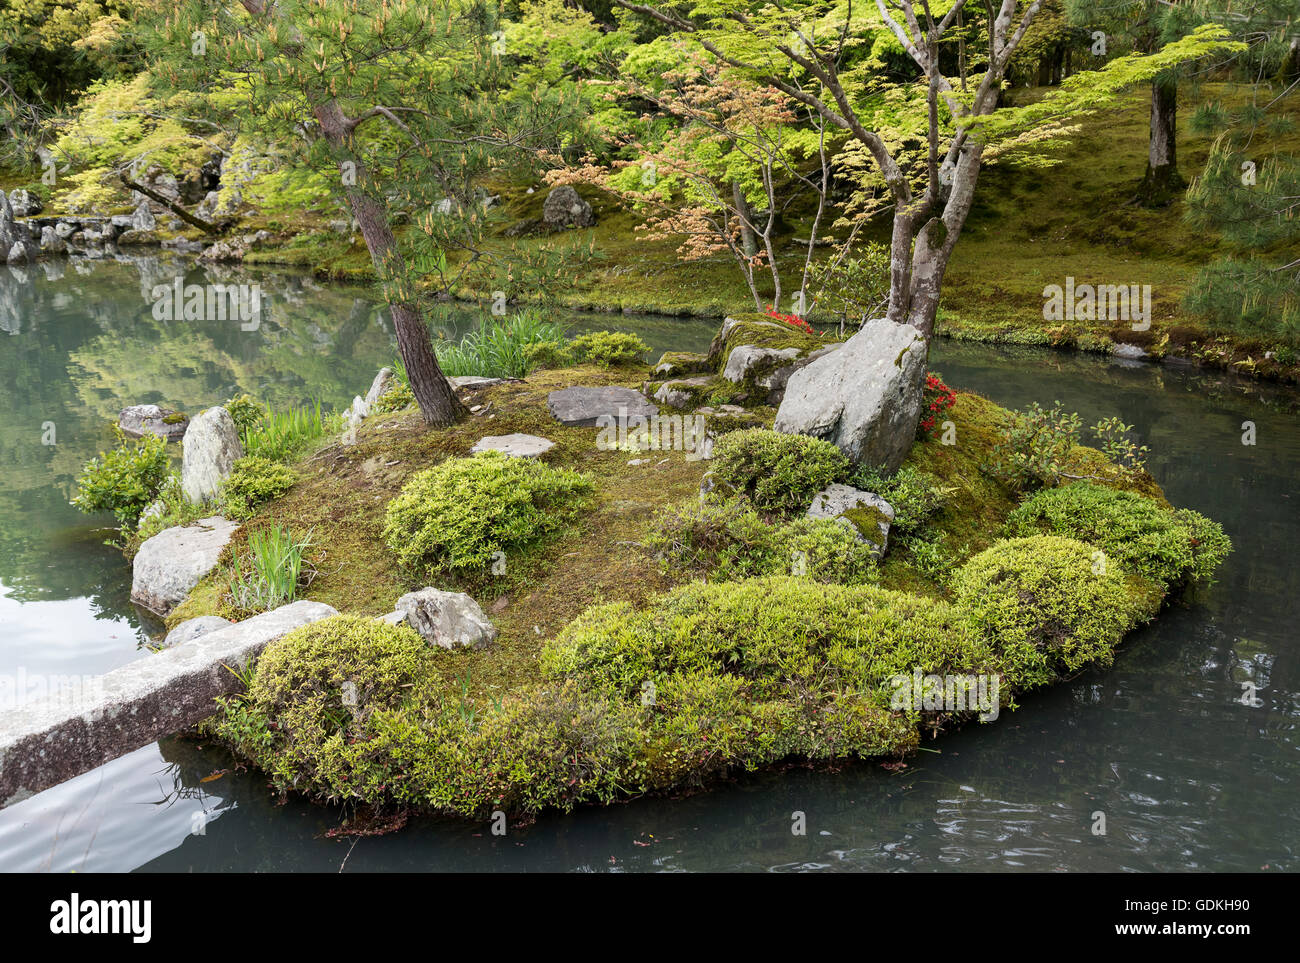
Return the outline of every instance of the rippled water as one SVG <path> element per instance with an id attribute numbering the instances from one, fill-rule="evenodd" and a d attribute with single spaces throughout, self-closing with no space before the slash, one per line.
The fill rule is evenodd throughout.
<path id="1" fill-rule="evenodd" d="M 682 800 L 655 799 L 549 817 L 496 838 L 481 826 L 446 820 L 417 820 L 398 834 L 357 841 L 325 838 L 341 817 L 337 811 L 273 798 L 258 774 L 236 772 L 201 781 L 233 764 L 224 752 L 179 739 L 166 739 L 0 813 L 0 868 L 11 870 L 577 870 L 1296 870 L 1300 843 L 1300 673 L 1297 479 L 1300 469 L 1297 393 L 1166 366 L 1122 364 L 1046 351 L 938 343 L 931 362 L 952 383 L 1013 407 L 1058 399 L 1090 421 L 1116 413 L 1153 449 L 1149 466 L 1172 500 L 1221 520 L 1237 546 L 1216 584 L 1178 602 L 1129 640 L 1112 668 L 1026 699 L 1020 710 L 942 738 L 898 773 L 865 763 L 827 772 L 796 768 L 745 778 Z M 0 673 L 97 673 L 135 659 L 142 626 L 127 602 L 130 569 L 66 503 L 76 469 L 109 438 L 102 422 L 126 403 L 158 400 L 194 410 L 243 389 L 281 406 L 313 399 L 344 405 L 394 353 L 384 315 L 354 289 L 283 275 L 259 275 L 271 295 L 270 322 L 252 336 L 233 325 L 160 324 L 148 316 L 145 281 L 170 278 L 178 268 L 161 261 L 130 265 L 100 263 L 50 278 L 42 268 L 0 274 L 0 370 L 8 413 L 0 435 Z M 714 325 L 695 321 L 601 317 L 578 320 L 578 327 L 638 329 L 656 348 L 701 348 Z M 1244 681 L 1258 686 L 1259 708 L 1240 704 Z M 808 835 L 791 836 L 793 811 L 807 813 Z M 1241 445 L 1242 421 L 1255 422 L 1257 445 Z M 58 445 L 41 446 L 42 424 L 56 424 Z M 466 328 L 475 316 L 460 308 L 447 327 Z M 1096 811 L 1106 814 L 1107 836 L 1090 833 Z"/>

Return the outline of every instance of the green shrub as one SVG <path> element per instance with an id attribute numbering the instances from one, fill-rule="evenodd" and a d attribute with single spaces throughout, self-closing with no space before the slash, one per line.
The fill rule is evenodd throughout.
<path id="1" fill-rule="evenodd" d="M 148 515 L 142 514 L 135 533 L 127 547 L 128 554 L 133 554 L 133 549 L 155 534 L 168 528 L 189 523 L 214 514 L 211 504 L 204 502 L 191 502 L 184 493 L 180 478 L 177 474 L 171 472 L 159 490 L 153 504 L 159 507 Z"/>
<path id="2" fill-rule="evenodd" d="M 885 476 L 878 469 L 860 468 L 850 477 L 848 483 L 854 487 L 877 494 L 889 502 L 896 514 L 891 527 L 891 538 L 913 535 L 922 530 L 930 519 L 943 510 L 950 495 L 956 489 L 946 488 L 936 476 L 906 464 L 891 476 Z"/>
<path id="3" fill-rule="evenodd" d="M 804 435 L 780 433 L 769 429 L 754 428 L 729 433 L 721 437 L 715 445 L 712 469 L 716 477 L 735 491 L 747 495 L 760 510 L 790 513 L 805 511 L 817 493 L 832 483 L 843 481 L 848 475 L 849 461 L 834 444 Z"/>
<path id="4" fill-rule="evenodd" d="M 869 545 L 858 540 L 851 528 L 833 520 L 800 518 L 780 525 L 768 525 L 745 500 L 712 498 L 691 498 L 657 513 L 646 544 L 658 556 L 665 573 L 696 573 L 717 580 L 730 580 L 754 576 L 786 574 L 811 578 L 815 581 L 860 584 L 876 579 L 876 559 Z"/>
<path id="5" fill-rule="evenodd" d="M 311 544 L 311 533 L 301 539 L 295 538 L 288 529 L 279 525 L 253 532 L 248 539 L 248 553 L 240 563 L 230 583 L 230 593 L 234 606 L 246 612 L 268 611 L 293 601 L 304 579 L 309 577 L 304 568 L 304 554 Z"/>
<path id="6" fill-rule="evenodd" d="M 101 452 L 84 465 L 76 481 L 78 491 L 70 503 L 84 513 L 112 512 L 122 530 L 134 529 L 143 511 L 158 495 L 169 475 L 170 461 L 164 440 L 150 433 L 137 440 L 130 440 L 118 429 L 118 446 L 109 452 Z"/>
<path id="7" fill-rule="evenodd" d="M 1099 563 L 1097 548 L 1073 539 L 1043 535 L 1001 541 L 967 561 L 953 578 L 952 587 L 957 604 L 968 614 L 1002 658 L 1008 678 L 1014 686 L 1026 688 L 1043 684 L 1089 665 L 1108 666 L 1123 635 L 1142 618 L 1154 614 L 1148 604 L 1151 595 L 1127 583 L 1122 571 Z"/>
<path id="8" fill-rule="evenodd" d="M 242 394 L 227 400 L 222 406 L 230 415 L 242 440 L 259 425 L 267 413 L 266 407 L 252 398 L 247 394 Z"/>
<path id="9" fill-rule="evenodd" d="M 1132 572 L 1169 587 L 1186 579 L 1209 577 L 1232 548 L 1220 525 L 1191 510 L 1171 510 L 1142 495 L 1086 482 L 1078 482 L 1054 489 L 1042 490 L 1026 500 L 1007 517 L 1006 530 L 1011 535 L 1055 534 L 1091 543 Z"/>
<path id="10" fill-rule="evenodd" d="M 453 458 L 413 476 L 387 507 L 383 537 L 404 565 L 442 567 L 455 572 L 471 572 L 486 569 L 498 552 L 509 554 L 523 550 L 541 538 L 561 529 L 575 515 L 581 498 L 593 489 L 587 476 L 530 459 L 510 457 L 498 452 L 486 452 L 465 458 Z"/>
<path id="11" fill-rule="evenodd" d="M 283 495 L 296 481 L 296 474 L 285 465 L 260 456 L 242 457 L 234 463 L 231 473 L 222 484 L 223 512 L 230 518 L 245 519 L 251 516 L 258 505 Z"/>
<path id="12" fill-rule="evenodd" d="M 574 358 L 567 345 L 560 341 L 541 341 L 526 346 L 524 352 L 528 371 L 543 369 L 559 369 L 574 365 Z"/>
<path id="13" fill-rule="evenodd" d="M 600 331 L 581 335 L 570 342 L 569 349 L 573 356 L 579 360 L 607 367 L 643 363 L 646 353 L 651 349 L 638 335 L 622 332 Z"/>
<path id="14" fill-rule="evenodd" d="M 400 379 L 396 379 L 391 387 L 378 398 L 371 409 L 371 414 L 382 414 L 400 411 L 415 404 L 414 394 L 408 383 Z"/>
<path id="15" fill-rule="evenodd" d="M 1035 402 L 1021 412 L 1013 412 L 1011 420 L 1003 428 L 1003 440 L 994 447 L 984 468 L 988 473 L 1015 488 L 1051 487 L 1057 484 L 1078 439 L 1080 419 L 1077 413 L 1067 413 L 1058 401 L 1049 411 Z"/>

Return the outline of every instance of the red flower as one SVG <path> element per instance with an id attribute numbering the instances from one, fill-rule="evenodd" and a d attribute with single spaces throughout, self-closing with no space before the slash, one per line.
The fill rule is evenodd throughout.
<path id="1" fill-rule="evenodd" d="M 935 429 L 941 415 L 952 407 L 955 402 L 955 392 L 936 375 L 927 374 L 923 391 L 923 398 L 926 404 L 925 413 L 918 424 L 919 434 L 923 437 L 929 436 Z"/>
<path id="2" fill-rule="evenodd" d="M 815 334 L 814 330 L 810 324 L 803 318 L 796 315 L 781 314 L 775 311 L 773 306 L 769 305 L 766 312 L 768 316 L 781 321 L 809 334 Z"/>

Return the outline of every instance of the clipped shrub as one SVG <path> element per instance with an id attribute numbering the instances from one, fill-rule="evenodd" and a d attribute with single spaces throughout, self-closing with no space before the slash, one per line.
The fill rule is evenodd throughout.
<path id="1" fill-rule="evenodd" d="M 330 797 L 354 797 L 353 786 L 364 766 L 360 758 L 350 757 L 345 747 L 366 731 L 371 715 L 401 706 L 434 681 L 434 653 L 414 630 L 365 617 L 339 615 L 303 626 L 268 644 L 258 660 L 245 695 L 221 701 L 223 711 L 212 730 L 254 757 L 282 785 L 304 784 Z"/>
<path id="2" fill-rule="evenodd" d="M 646 353 L 651 349 L 638 335 L 622 332 L 600 331 L 581 335 L 573 339 L 568 346 L 571 353 L 576 359 L 606 367 L 642 363 Z"/>
<path id="3" fill-rule="evenodd" d="M 245 456 L 234 463 L 231 473 L 222 484 L 223 511 L 229 518 L 244 519 L 249 518 L 260 504 L 283 495 L 296 481 L 295 471 L 282 464 L 260 456 Z"/>
<path id="4" fill-rule="evenodd" d="M 376 400 L 371 410 L 371 414 L 382 414 L 400 411 L 415 404 L 414 394 L 408 383 L 400 379 L 395 379 L 394 383 Z"/>
<path id="5" fill-rule="evenodd" d="M 849 473 L 849 460 L 834 444 L 804 435 L 780 433 L 769 429 L 754 428 L 729 433 L 721 437 L 715 445 L 712 469 L 718 479 L 749 498 L 761 510 L 789 513 L 806 510 L 816 494 L 830 484 L 843 481 Z"/>
<path id="6" fill-rule="evenodd" d="M 719 580 L 783 574 L 805 576 L 819 582 L 859 584 L 875 580 L 877 569 L 872 547 L 858 540 L 850 527 L 828 519 L 799 519 L 779 525 L 767 524 L 746 500 L 711 498 L 692 498 L 658 512 L 645 543 L 659 558 L 665 573 L 695 573 Z"/>
<path id="7" fill-rule="evenodd" d="M 112 512 L 123 530 L 134 529 L 143 511 L 158 495 L 169 477 L 170 461 L 164 440 L 150 433 L 133 442 L 117 429 L 118 446 L 111 451 L 101 452 L 84 465 L 76 481 L 78 491 L 71 501 L 72 506 L 85 513 Z"/>
<path id="8" fill-rule="evenodd" d="M 1024 501 L 1007 517 L 1006 530 L 1010 535 L 1055 534 L 1092 543 L 1130 571 L 1168 587 L 1187 579 L 1208 578 L 1231 550 L 1231 544 L 1219 524 L 1191 510 L 1172 510 L 1136 492 L 1115 489 L 1087 482 L 1079 482 L 1039 492 Z"/>
<path id="9" fill-rule="evenodd" d="M 488 451 L 465 458 L 452 458 L 433 468 L 415 474 L 386 508 L 384 538 L 403 564 L 415 567 L 438 567 L 465 573 L 486 569 L 497 552 L 514 553 L 561 529 L 576 513 L 582 498 L 594 488 L 588 477 L 568 469 L 555 468 L 538 461 Z"/>
<path id="10" fill-rule="evenodd" d="M 564 342 L 556 340 L 548 340 L 527 345 L 524 350 L 528 371 L 540 369 L 556 369 L 568 367 L 574 365 L 574 358 L 568 347 Z"/>
<path id="11" fill-rule="evenodd" d="M 1098 549 L 1077 540 L 1047 534 L 1000 541 L 967 561 L 951 580 L 955 600 L 998 653 L 1013 686 L 1028 688 L 1046 683 L 1090 665 L 1105 666 L 1111 664 L 1114 649 L 1125 633 L 1141 619 L 1152 614 L 1151 593 L 1129 583 L 1116 567 L 1099 564 Z"/>

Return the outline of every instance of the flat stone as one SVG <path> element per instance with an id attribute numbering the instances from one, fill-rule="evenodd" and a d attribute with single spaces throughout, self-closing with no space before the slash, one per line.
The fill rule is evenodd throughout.
<path id="1" fill-rule="evenodd" d="M 176 645 L 191 641 L 209 633 L 236 624 L 229 620 L 218 616 L 206 615 L 186 620 L 176 625 L 172 630 L 168 632 L 163 642 L 163 646 L 169 648 Z"/>
<path id="2" fill-rule="evenodd" d="M 595 427 L 601 418 L 613 419 L 638 417 L 647 418 L 657 415 L 659 409 L 636 390 L 622 387 L 597 387 L 577 386 L 551 392 L 547 399 L 548 408 L 553 416 L 564 425 L 580 427 Z"/>
<path id="3" fill-rule="evenodd" d="M 490 643 L 497 636 L 497 630 L 474 600 L 464 593 L 445 592 L 430 586 L 404 595 L 396 602 L 395 610 L 405 614 L 410 625 L 431 645 L 447 649 L 474 648 Z"/>
<path id="4" fill-rule="evenodd" d="M 836 519 L 851 529 L 859 542 L 869 543 L 878 557 L 882 557 L 886 550 L 889 531 L 895 516 L 892 506 L 881 496 L 841 484 L 832 484 L 815 496 L 806 516 L 812 519 Z M 856 509 L 865 509 L 874 528 L 868 528 L 845 514 Z"/>
<path id="5" fill-rule="evenodd" d="M 181 439 L 186 433 L 190 420 L 182 415 L 179 421 L 168 423 L 165 419 L 182 413 L 152 404 L 126 406 L 119 413 L 118 426 L 128 437 L 139 438 L 147 434 L 152 434 L 170 441 Z"/>
<path id="6" fill-rule="evenodd" d="M 1116 357 L 1129 360 L 1140 360 L 1145 358 L 1149 355 L 1143 348 L 1134 344 L 1120 342 L 1113 345 L 1111 350 L 1111 354 Z"/>
<path id="7" fill-rule="evenodd" d="M 394 611 L 379 617 L 378 620 L 394 626 L 407 623 L 408 615 L 406 611 Z"/>
<path id="8" fill-rule="evenodd" d="M 479 440 L 470 450 L 471 454 L 487 451 L 498 451 L 513 457 L 536 458 L 550 450 L 555 443 L 543 437 L 522 433 L 513 433 L 500 436 L 487 436 Z"/>
<path id="9" fill-rule="evenodd" d="M 165 615 L 186 598 L 195 585 L 215 566 L 222 551 L 239 527 L 237 523 L 219 516 L 213 516 L 187 525 L 168 528 L 146 540 L 140 547 L 133 560 L 133 574 L 131 600 L 156 614 Z"/>
<path id="10" fill-rule="evenodd" d="M 455 390 L 473 390 L 504 383 L 506 379 L 500 378 L 477 376 L 455 376 L 447 379 Z"/>
<path id="11" fill-rule="evenodd" d="M 233 694 L 242 687 L 235 673 L 272 641 L 301 626 L 339 613 L 331 607 L 318 602 L 298 601 L 136 660 L 82 685 L 0 712 L 0 808 L 16 802 L 190 726 L 213 714 L 213 699 Z"/>

